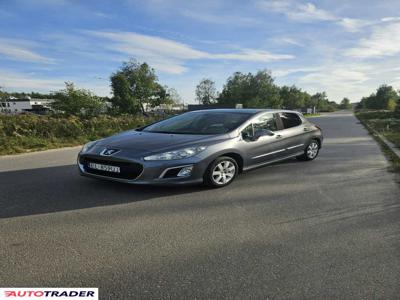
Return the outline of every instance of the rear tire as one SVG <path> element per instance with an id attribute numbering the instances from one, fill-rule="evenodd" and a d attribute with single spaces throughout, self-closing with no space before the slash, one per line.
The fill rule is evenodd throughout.
<path id="1" fill-rule="evenodd" d="M 298 156 L 297 159 L 305 161 L 309 161 L 313 160 L 318 156 L 320 147 L 318 141 L 314 139 L 312 140 L 311 140 L 307 147 L 305 149 L 303 155 Z"/>
<path id="2" fill-rule="evenodd" d="M 233 182 L 238 173 L 239 169 L 237 162 L 233 158 L 225 156 L 221 156 L 214 160 L 208 167 L 205 173 L 203 178 L 204 184 L 210 187 L 214 188 L 218 188 L 226 186 Z"/>

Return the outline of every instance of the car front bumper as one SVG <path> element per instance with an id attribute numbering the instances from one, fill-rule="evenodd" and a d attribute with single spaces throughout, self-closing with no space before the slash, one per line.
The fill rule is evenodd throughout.
<path id="1" fill-rule="evenodd" d="M 116 156 L 106 157 L 95 154 L 83 154 L 79 153 L 77 161 L 79 171 L 81 175 L 89 177 L 114 181 L 132 184 L 171 185 L 191 184 L 202 183 L 203 181 L 203 176 L 206 169 L 211 161 L 207 158 L 194 156 L 186 159 L 173 160 L 167 161 L 146 161 L 142 159 L 125 157 L 122 153 Z M 132 178 L 121 178 L 110 172 L 110 173 L 103 172 L 93 173 L 93 170 L 89 168 L 87 162 L 90 161 L 94 161 L 106 165 L 127 164 L 133 164 L 142 166 L 141 172 L 135 171 L 138 175 L 134 174 Z M 189 176 L 172 176 L 184 167 L 193 167 Z M 125 175 L 129 175 L 127 170 Z"/>

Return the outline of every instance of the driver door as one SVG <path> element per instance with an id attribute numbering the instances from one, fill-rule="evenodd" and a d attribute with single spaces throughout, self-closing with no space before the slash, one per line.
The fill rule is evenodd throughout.
<path id="1" fill-rule="evenodd" d="M 266 113 L 260 116 L 244 129 L 241 134 L 242 136 L 242 141 L 241 145 L 243 150 L 247 155 L 246 155 L 249 166 L 254 166 L 261 165 L 270 161 L 272 161 L 280 157 L 284 156 L 286 150 L 280 139 L 280 135 L 274 132 L 278 131 L 277 120 L 277 115 L 272 113 Z M 271 132 L 274 135 L 261 135 L 258 139 L 254 139 L 255 134 L 259 131 L 266 131 L 266 130 Z"/>

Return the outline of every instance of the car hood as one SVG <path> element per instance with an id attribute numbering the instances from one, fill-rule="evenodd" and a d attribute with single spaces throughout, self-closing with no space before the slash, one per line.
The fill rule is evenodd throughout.
<path id="1" fill-rule="evenodd" d="M 226 134 L 222 135 L 200 135 L 178 134 L 153 133 L 141 131 L 131 130 L 100 140 L 96 146 L 108 147 L 110 148 L 134 150 L 144 152 L 154 152 L 167 151 L 177 149 L 184 147 L 189 147 L 193 145 L 201 144 L 206 145 L 214 143 L 216 141 L 228 139 L 229 135 Z"/>

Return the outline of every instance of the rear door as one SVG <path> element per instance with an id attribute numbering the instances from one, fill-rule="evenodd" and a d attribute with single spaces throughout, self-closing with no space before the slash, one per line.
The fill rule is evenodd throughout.
<path id="1" fill-rule="evenodd" d="M 286 150 L 285 154 L 287 156 L 301 152 L 305 148 L 307 140 L 309 129 L 307 123 L 303 121 L 301 117 L 297 113 L 287 112 L 279 112 L 279 118 L 278 123 L 281 129 L 278 133 L 281 134 L 282 141 Z"/>

